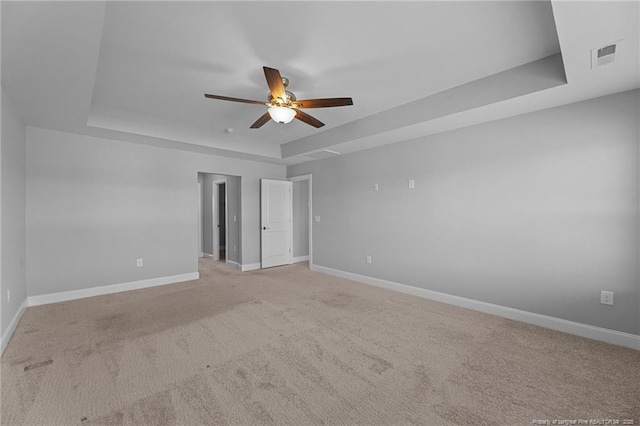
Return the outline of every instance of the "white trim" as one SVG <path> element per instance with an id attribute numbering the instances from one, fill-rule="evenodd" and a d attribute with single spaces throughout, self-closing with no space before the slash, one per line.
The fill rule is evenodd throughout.
<path id="1" fill-rule="evenodd" d="M 215 260 L 214 255 L 207 253 L 202 253 L 202 256 L 201 257 L 210 259 Z"/>
<path id="2" fill-rule="evenodd" d="M 254 270 L 261 269 L 261 263 L 255 263 L 251 264 L 245 264 L 241 265 L 241 271 L 249 271 Z"/>
<path id="3" fill-rule="evenodd" d="M 202 215 L 203 211 L 202 205 L 203 199 L 203 182 L 200 178 L 200 176 L 198 173 L 198 183 L 197 181 L 198 187 L 198 252 L 200 253 L 200 257 L 202 257 L 203 247 L 203 219 Z"/>
<path id="4" fill-rule="evenodd" d="M 295 257 L 293 259 L 293 263 L 304 262 L 309 260 L 309 256 L 307 255 L 303 256 L 301 256 Z"/>
<path id="5" fill-rule="evenodd" d="M 226 264 L 228 264 L 235 268 L 235 269 L 240 270 L 241 270 L 241 265 L 238 263 L 234 261 L 227 259 L 226 262 Z"/>
<path id="6" fill-rule="evenodd" d="M 213 260 L 219 260 L 219 199 L 218 201 L 219 193 L 219 189 L 218 185 L 214 179 L 211 183 L 211 222 L 212 242 Z"/>
<path id="7" fill-rule="evenodd" d="M 3 334 L 0 339 L 0 355 L 2 355 L 15 331 L 28 305 L 28 300 L 26 297 L 25 299 L 12 319 L 8 327 Z"/>
<path id="8" fill-rule="evenodd" d="M 286 178 L 292 182 L 308 180 L 308 209 L 309 215 L 308 219 L 309 229 L 309 246 L 308 251 L 309 253 L 308 258 L 310 265 L 313 263 L 313 214 L 312 207 L 313 203 L 312 188 L 312 174 L 308 174 L 291 177 Z"/>
<path id="9" fill-rule="evenodd" d="M 289 177 L 286 179 L 292 182 L 308 180 L 312 175 L 311 174 L 305 174 L 307 175 L 302 175 L 291 177 Z"/>
<path id="10" fill-rule="evenodd" d="M 575 335 L 630 348 L 640 350 L 640 336 L 632 334 L 571 321 L 563 319 L 502 306 L 416 287 L 357 274 L 311 264 L 309 269 L 348 279 L 408 294 L 482 312 Z"/>
<path id="11" fill-rule="evenodd" d="M 171 276 L 148 279 L 124 283 L 89 288 L 85 289 L 62 292 L 33 296 L 28 297 L 28 306 L 35 306 L 72 300 L 133 290 L 170 284 L 199 279 L 199 273 L 195 272 Z"/>

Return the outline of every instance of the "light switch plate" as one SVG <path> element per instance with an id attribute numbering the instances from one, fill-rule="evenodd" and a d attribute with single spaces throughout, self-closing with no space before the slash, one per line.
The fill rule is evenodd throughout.
<path id="1" fill-rule="evenodd" d="M 315 217 L 315 222 L 320 222 L 320 217 L 321 216 L 317 215 Z"/>

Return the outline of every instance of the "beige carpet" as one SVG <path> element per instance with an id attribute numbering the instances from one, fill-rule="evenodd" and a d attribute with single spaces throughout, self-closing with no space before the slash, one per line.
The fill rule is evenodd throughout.
<path id="1" fill-rule="evenodd" d="M 205 260 L 201 262 L 201 280 L 50 305 L 28 308 L 1 360 L 1 422 L 8 425 L 275 424 L 314 424 L 531 425 L 536 420 L 632 419 L 640 425 L 640 352 L 622 348 L 312 272 L 302 264 L 243 274 L 219 262 Z"/>

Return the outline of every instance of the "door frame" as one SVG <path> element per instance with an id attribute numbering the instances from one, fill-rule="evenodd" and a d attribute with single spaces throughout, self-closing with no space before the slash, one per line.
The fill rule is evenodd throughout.
<path id="1" fill-rule="evenodd" d="M 204 257 L 203 248 L 203 187 L 203 180 L 200 179 L 200 173 L 198 176 L 198 257 L 200 258 Z"/>
<path id="2" fill-rule="evenodd" d="M 211 180 L 212 186 L 212 209 L 213 233 L 212 237 L 213 245 L 213 260 L 220 260 L 220 249 L 219 226 L 220 219 L 219 198 L 219 184 L 225 184 L 225 201 L 224 205 L 225 213 L 225 257 L 224 261 L 227 262 L 228 258 L 228 250 L 226 249 L 228 237 L 227 190 L 228 186 L 227 182 L 227 178 L 223 178 L 219 179 Z"/>
<path id="3" fill-rule="evenodd" d="M 309 235 L 308 239 L 309 243 L 308 251 L 309 255 L 309 269 L 313 264 L 313 242 L 312 238 L 313 234 L 313 225 L 312 196 L 312 174 L 307 174 L 286 178 L 292 182 L 298 182 L 308 180 L 308 215 L 309 231 Z"/>

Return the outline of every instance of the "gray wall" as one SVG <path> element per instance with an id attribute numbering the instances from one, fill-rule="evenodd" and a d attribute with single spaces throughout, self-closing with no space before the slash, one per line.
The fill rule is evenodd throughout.
<path id="1" fill-rule="evenodd" d="M 309 253 L 309 212 L 308 203 L 309 191 L 308 189 L 309 183 L 308 179 L 303 181 L 293 181 L 293 191 L 293 257 L 307 256 Z"/>
<path id="2" fill-rule="evenodd" d="M 638 201 L 638 124 L 640 90 L 627 92 L 324 160 L 288 167 L 288 176 L 313 173 L 313 215 L 321 215 L 321 223 L 314 223 L 313 248 L 314 264 L 583 323 L 636 334 L 640 332 L 638 257 L 639 208 Z M 600 305 L 600 290 L 615 291 L 615 306 Z M 415 179 L 415 189 L 408 190 L 408 179 Z M 372 265 L 365 264 L 366 255 L 372 255 Z M 379 191 L 373 192 L 374 183 L 379 184 Z"/>
<path id="3" fill-rule="evenodd" d="M 26 130 L 27 148 L 27 279 L 29 296 L 38 295 L 194 272 L 198 270 L 197 260 L 198 218 L 198 172 L 217 173 L 239 176 L 241 217 L 239 216 L 240 258 L 246 263 L 260 263 L 260 239 L 259 188 L 260 178 L 284 179 L 286 169 L 282 166 L 147 146 L 41 129 L 27 126 Z M 144 267 L 136 269 L 135 258 L 144 258 Z"/>
<path id="4" fill-rule="evenodd" d="M 1 246 L 0 253 L 1 264 L 0 271 L 0 335 L 4 335 L 10 323 L 27 297 L 26 276 L 26 268 L 25 193 L 26 174 L 25 169 L 25 127 L 16 112 L 10 99 L 2 88 L 1 106 L 2 110 L 1 124 L 0 175 L 1 185 L 0 192 L 1 196 L 0 233 Z M 7 301 L 7 289 L 11 294 L 11 300 Z"/>

